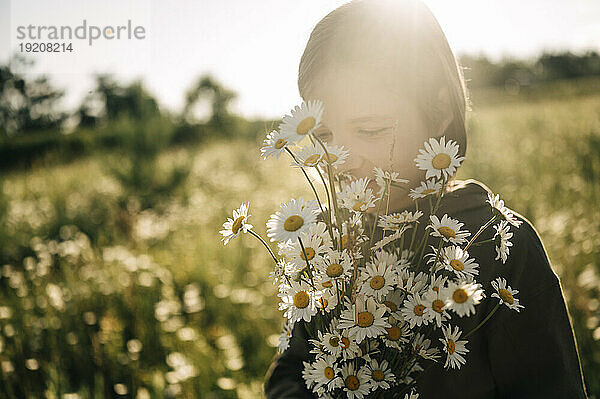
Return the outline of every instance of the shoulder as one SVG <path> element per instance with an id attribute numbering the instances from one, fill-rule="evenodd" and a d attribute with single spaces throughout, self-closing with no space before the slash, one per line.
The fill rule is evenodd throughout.
<path id="1" fill-rule="evenodd" d="M 519 227 L 508 224 L 509 255 L 505 264 L 496 259 L 498 275 L 505 277 L 516 285 L 524 285 L 533 294 L 544 291 L 558 284 L 559 280 L 550 263 L 549 257 L 540 235 L 533 222 L 520 213 L 505 204 L 508 209 L 520 223 Z M 456 180 L 449 189 L 448 195 L 450 199 L 448 208 L 449 212 L 456 211 L 456 216 L 460 221 L 465 223 L 465 227 L 473 234 L 490 219 L 493 214 L 488 199 L 488 195 L 495 195 L 489 186 L 475 179 Z M 480 238 L 491 238 L 495 235 L 496 229 L 490 226 Z M 492 225 L 498 225 L 497 221 Z"/>

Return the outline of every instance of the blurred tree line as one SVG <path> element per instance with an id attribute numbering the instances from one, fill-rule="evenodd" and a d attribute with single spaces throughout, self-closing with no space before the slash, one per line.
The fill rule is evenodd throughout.
<path id="1" fill-rule="evenodd" d="M 17 71 L 26 70 L 32 62 L 17 55 L 5 65 L 0 65 L 0 169 L 30 166 L 40 159 L 53 158 L 64 162 L 78 156 L 102 149 L 127 148 L 131 141 L 128 137 L 134 125 L 149 125 L 148 121 L 159 121 L 164 130 L 155 134 L 155 152 L 169 146 L 201 141 L 213 137 L 257 137 L 274 121 L 248 120 L 232 113 L 229 108 L 237 94 L 207 75 L 200 76 L 185 93 L 184 108 L 179 112 L 171 112 L 160 107 L 157 100 L 146 90 L 141 79 L 123 85 L 110 75 L 96 75 L 94 87 L 75 110 L 65 111 L 59 106 L 65 92 L 53 87 L 45 75 L 30 80 Z M 581 54 L 568 53 L 545 53 L 533 60 L 503 59 L 495 63 L 484 56 L 459 56 L 470 88 L 497 87 L 503 88 L 510 94 L 518 94 L 522 87 L 530 87 L 542 82 L 600 75 L 600 53 L 592 51 Z M 208 115 L 202 119 L 198 114 L 203 108 Z M 147 142 L 144 150 L 149 151 Z"/>
<path id="2" fill-rule="evenodd" d="M 536 59 L 530 60 L 522 60 L 506 58 L 494 63 L 484 56 L 478 56 L 466 55 L 459 57 L 460 63 L 465 69 L 465 74 L 470 88 L 493 87 L 504 87 L 510 92 L 517 92 L 522 87 L 555 80 L 570 79 L 589 76 L 600 76 L 600 54 L 595 51 L 589 51 L 579 55 L 570 52 L 554 53 L 544 53 Z"/>

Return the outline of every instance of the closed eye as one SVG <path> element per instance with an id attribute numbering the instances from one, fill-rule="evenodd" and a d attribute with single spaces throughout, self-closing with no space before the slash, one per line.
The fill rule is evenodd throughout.
<path id="1" fill-rule="evenodd" d="M 390 129 L 392 128 L 390 127 L 384 127 L 382 128 L 369 129 L 365 128 L 358 129 L 358 133 L 369 136 L 372 136 L 384 133 Z"/>

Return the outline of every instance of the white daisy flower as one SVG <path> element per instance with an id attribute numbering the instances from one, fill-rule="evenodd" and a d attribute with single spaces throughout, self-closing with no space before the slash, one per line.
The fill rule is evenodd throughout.
<path id="1" fill-rule="evenodd" d="M 410 328 L 414 328 L 416 326 L 426 325 L 432 321 L 430 313 L 425 311 L 430 303 L 425 301 L 423 297 L 419 293 L 414 293 L 409 295 L 407 299 L 404 300 L 403 306 L 401 310 L 402 315 L 404 319 L 410 326 Z"/>
<path id="2" fill-rule="evenodd" d="M 307 266 L 307 259 L 313 269 L 324 262 L 324 257 L 329 248 L 324 243 L 320 236 L 308 234 L 309 231 L 300 234 L 304 248 L 304 252 L 299 242 L 300 241 L 286 241 L 280 244 L 279 254 L 285 256 L 288 261 L 301 269 Z"/>
<path id="3" fill-rule="evenodd" d="M 342 350 L 340 344 L 341 339 L 341 335 L 336 331 L 332 332 L 328 331 L 323 334 L 320 330 L 319 333 L 319 342 L 324 351 L 336 357 L 336 358 L 340 357 Z"/>
<path id="4" fill-rule="evenodd" d="M 336 363 L 336 357 L 331 355 L 325 355 L 327 356 L 320 357 L 316 359 L 312 366 L 313 368 L 314 377 L 317 387 L 321 386 L 326 388 L 329 392 L 344 385 L 341 375 L 341 370 Z"/>
<path id="5" fill-rule="evenodd" d="M 383 250 L 374 252 L 374 258 L 373 263 L 382 264 L 386 267 L 390 267 L 396 269 L 399 263 L 397 254 Z"/>
<path id="6" fill-rule="evenodd" d="M 445 300 L 443 293 L 431 289 L 424 294 L 423 300 L 430 305 L 425 309 L 425 313 L 429 313 L 429 317 L 436 322 L 437 327 L 441 327 L 442 323 L 450 319 L 451 316 L 446 309 L 446 305 Z"/>
<path id="7" fill-rule="evenodd" d="M 247 223 L 247 220 L 250 215 L 248 215 L 248 211 L 249 203 L 246 204 L 242 203 L 239 208 L 233 211 L 233 219 L 228 217 L 227 221 L 222 225 L 224 229 L 220 231 L 221 236 L 223 234 L 222 241 L 224 241 L 224 245 L 227 245 L 230 240 L 238 236 L 239 232 L 248 233 L 246 232 L 254 227 L 252 225 Z"/>
<path id="8" fill-rule="evenodd" d="M 317 301 L 317 305 L 319 309 L 323 309 L 324 311 L 329 312 L 334 309 L 339 304 L 338 291 L 333 288 L 323 289 L 321 297 Z"/>
<path id="9" fill-rule="evenodd" d="M 371 387 L 373 391 L 380 387 L 383 390 L 390 388 L 390 384 L 395 382 L 396 380 L 395 376 L 390 369 L 387 360 L 381 360 L 381 363 L 375 359 L 371 359 L 366 365 L 367 369 L 367 374 L 371 381 Z"/>
<path id="10" fill-rule="evenodd" d="M 510 230 L 510 226 L 506 220 L 502 220 L 499 224 L 493 226 L 496 232 L 493 238 L 495 239 L 497 244 L 495 248 L 497 255 L 495 261 L 501 259 L 503 264 L 505 263 L 509 254 L 509 249 L 513 244 L 509 241 L 512 237 L 513 233 L 508 230 Z"/>
<path id="11" fill-rule="evenodd" d="M 384 299 L 383 304 L 388 308 L 388 312 L 390 316 L 397 320 L 402 320 L 402 316 L 400 312 L 400 307 L 401 309 L 406 294 L 400 290 L 396 289 L 389 292 Z"/>
<path id="12" fill-rule="evenodd" d="M 316 384 L 316 376 L 315 376 L 313 364 L 309 362 L 303 361 L 303 365 L 302 376 L 306 386 L 308 389 L 312 389 Z"/>
<path id="13" fill-rule="evenodd" d="M 382 336 L 384 343 L 387 347 L 393 348 L 402 351 L 403 345 L 407 343 L 412 334 L 410 330 L 409 324 L 401 320 L 393 320 L 393 322 L 388 319 L 392 327 L 386 328 L 386 334 Z"/>
<path id="14" fill-rule="evenodd" d="M 425 150 L 419 149 L 420 154 L 414 160 L 418 168 L 427 172 L 425 178 L 435 177 L 439 179 L 443 177 L 451 177 L 466 157 L 457 157 L 459 147 L 452 139 L 445 143 L 445 136 L 442 136 L 439 142 L 434 138 L 429 138 L 429 142 L 424 142 Z"/>
<path id="15" fill-rule="evenodd" d="M 288 138 L 280 132 L 274 129 L 271 133 L 269 133 L 263 143 L 263 147 L 260 149 L 261 155 L 265 160 L 273 155 L 277 159 L 280 157 L 281 153 L 285 152 L 288 144 Z"/>
<path id="16" fill-rule="evenodd" d="M 323 262 L 319 264 L 319 273 L 323 275 L 323 279 L 330 278 L 328 279 L 349 281 L 352 276 L 353 270 L 353 265 L 351 257 L 346 250 L 343 251 L 329 250 L 326 254 Z"/>
<path id="17" fill-rule="evenodd" d="M 426 227 L 432 229 L 432 236 L 437 237 L 441 237 L 444 241 L 459 245 L 466 242 L 466 238 L 472 234 L 465 230 L 460 230 L 464 223 L 450 217 L 445 213 L 440 221 L 436 215 L 430 215 L 431 224 Z"/>
<path id="18" fill-rule="evenodd" d="M 285 310 L 284 316 L 294 323 L 302 319 L 309 323 L 312 317 L 317 313 L 316 301 L 320 296 L 319 292 L 313 292 L 313 289 L 304 281 L 298 282 L 291 280 L 290 285 L 282 284 L 279 287 L 281 292 L 277 295 L 283 300 L 279 304 L 279 310 Z"/>
<path id="19" fill-rule="evenodd" d="M 434 178 L 421 182 L 421 186 L 411 189 L 409 195 L 413 200 L 424 198 L 429 195 L 436 194 L 436 195 L 441 191 L 442 187 L 442 182 L 438 181 Z"/>
<path id="20" fill-rule="evenodd" d="M 269 278 L 273 278 L 273 284 L 278 284 L 284 280 L 288 270 L 290 269 L 290 265 L 284 260 L 279 260 L 275 265 L 273 270 L 269 273 Z"/>
<path id="21" fill-rule="evenodd" d="M 490 283 L 496 291 L 490 296 L 500 299 L 500 302 L 505 304 L 509 308 L 518 312 L 520 311 L 520 308 L 524 308 L 524 306 L 519 304 L 519 299 L 515 298 L 514 295 L 518 294 L 519 291 L 508 286 L 506 280 L 503 278 L 499 277 Z"/>
<path id="22" fill-rule="evenodd" d="M 397 281 L 398 288 L 407 291 L 411 293 L 421 293 L 425 289 L 429 279 L 428 274 L 421 272 L 417 274 L 408 270 L 409 269 L 399 270 Z"/>
<path id="23" fill-rule="evenodd" d="M 358 356 L 361 352 L 361 350 L 356 339 L 356 335 L 352 333 L 348 328 L 343 330 L 339 330 L 339 334 L 341 337 L 339 343 L 343 360 L 347 360 L 352 359 Z"/>
<path id="24" fill-rule="evenodd" d="M 370 384 L 368 383 L 368 379 L 366 367 L 361 367 L 357 372 L 354 366 L 354 362 L 350 362 L 342 365 L 342 376 L 344 384 L 343 389 L 347 394 L 348 399 L 363 399 L 370 391 Z"/>
<path id="25" fill-rule="evenodd" d="M 442 249 L 442 258 L 445 269 L 451 271 L 459 278 L 472 279 L 479 274 L 478 263 L 476 263 L 474 258 L 469 258 L 469 255 L 467 251 L 463 251 L 459 246 L 450 246 Z"/>
<path id="26" fill-rule="evenodd" d="M 335 168 L 343 164 L 348 157 L 350 153 L 342 146 L 333 145 L 333 146 L 323 143 L 327 151 L 327 155 L 323 150 L 323 154 L 321 158 L 321 162 L 324 166 L 328 163 Z"/>
<path id="27" fill-rule="evenodd" d="M 504 201 L 499 198 L 499 194 L 494 195 L 488 192 L 487 194 L 488 198 L 485 202 L 488 202 L 492 208 L 494 210 L 498 213 L 507 221 L 512 225 L 518 228 L 522 223 L 522 221 L 518 220 L 514 215 L 508 208 L 504 206 Z"/>
<path id="28" fill-rule="evenodd" d="M 289 342 L 292 335 L 292 334 L 294 323 L 289 321 L 290 320 L 286 320 L 284 327 L 279 339 L 278 350 L 279 353 L 283 353 L 289 346 Z"/>
<path id="29" fill-rule="evenodd" d="M 439 357 L 439 351 L 436 347 L 431 347 L 431 340 L 426 338 L 424 334 L 416 333 L 416 334 L 412 343 L 413 349 L 419 356 L 425 359 L 432 360 L 436 361 Z"/>
<path id="30" fill-rule="evenodd" d="M 405 184 L 409 182 L 407 179 L 399 178 L 399 173 L 391 171 L 385 171 L 378 167 L 374 167 L 375 178 L 376 182 L 379 187 L 378 196 L 381 196 L 388 182 L 391 184 L 392 183 Z"/>
<path id="31" fill-rule="evenodd" d="M 385 328 L 392 326 L 383 318 L 386 311 L 386 306 L 377 303 L 372 297 L 365 297 L 361 295 L 357 295 L 357 305 L 353 304 L 347 296 L 346 299 L 345 308 L 341 314 L 338 329 L 348 329 L 352 334 L 356 334 L 356 341 L 360 344 L 365 337 L 374 338 L 386 333 Z M 357 319 L 354 318 L 357 314 Z"/>
<path id="32" fill-rule="evenodd" d="M 377 251 L 382 249 L 389 244 L 401 238 L 405 231 L 409 229 L 411 226 L 404 224 L 396 231 L 389 235 L 385 236 L 380 240 L 375 243 L 372 248 L 373 251 Z"/>
<path id="33" fill-rule="evenodd" d="M 446 285 L 447 281 L 448 281 L 448 277 L 441 275 L 432 275 L 430 280 L 431 280 L 428 286 L 428 289 L 433 290 L 433 291 L 442 293 L 442 291 Z"/>
<path id="34" fill-rule="evenodd" d="M 447 368 L 451 367 L 460 369 L 461 365 L 466 363 L 466 359 L 462 356 L 470 351 L 466 348 L 467 340 L 459 340 L 462 333 L 457 325 L 453 331 L 451 326 L 445 326 L 441 328 L 445 337 L 439 339 L 444 345 L 444 350 L 447 354 L 446 361 L 444 367 Z"/>
<path id="35" fill-rule="evenodd" d="M 307 102 L 302 102 L 301 106 L 296 106 L 291 110 L 291 114 L 287 114 L 282 118 L 282 122 L 279 126 L 280 132 L 287 137 L 289 137 L 289 141 L 295 143 L 301 140 L 305 137 L 310 134 L 320 125 L 323 112 L 323 104 L 319 99 Z"/>
<path id="36" fill-rule="evenodd" d="M 368 262 L 365 269 L 361 270 L 360 278 L 359 282 L 361 291 L 360 292 L 368 296 L 375 297 L 379 302 L 387 293 L 391 291 L 395 282 L 396 276 L 392 267 L 386 267 L 386 263 L 379 263 L 375 264 Z"/>
<path id="37" fill-rule="evenodd" d="M 267 236 L 273 241 L 279 241 L 284 242 L 288 240 L 297 241 L 300 234 L 309 230 L 311 225 L 315 223 L 317 215 L 319 212 L 318 207 L 315 207 L 314 203 L 310 201 L 305 201 L 301 198 L 297 199 L 292 199 L 286 203 L 282 203 L 279 211 L 272 215 L 267 223 Z"/>
<path id="38" fill-rule="evenodd" d="M 310 144 L 301 148 L 301 150 L 295 154 L 295 160 L 291 164 L 292 166 L 299 167 L 316 167 L 321 160 L 321 158 L 324 153 L 322 148 L 318 145 L 314 144 Z"/>
<path id="39" fill-rule="evenodd" d="M 342 207 L 355 212 L 364 212 L 368 209 L 374 207 L 376 199 L 373 195 L 372 190 L 367 188 L 369 182 L 369 178 L 361 178 L 351 182 L 343 188 L 342 192 L 339 195 L 338 201 Z"/>
<path id="40" fill-rule="evenodd" d="M 414 212 L 404 211 L 400 213 L 395 213 L 387 215 L 380 215 L 379 217 L 378 226 L 384 229 L 389 230 L 394 230 L 398 229 L 403 225 L 409 223 L 418 223 L 419 219 L 423 214 L 423 212 L 419 211 Z"/>
<path id="41" fill-rule="evenodd" d="M 411 392 L 406 394 L 405 393 L 404 399 L 417 399 L 419 398 L 419 394 L 414 390 L 411 390 Z"/>
<path id="42" fill-rule="evenodd" d="M 461 280 L 457 282 L 450 281 L 445 289 L 443 293 L 447 309 L 451 310 L 458 314 L 461 317 L 468 316 L 472 313 L 475 314 L 475 305 L 479 304 L 484 295 L 483 291 L 480 284 L 473 281 Z"/>

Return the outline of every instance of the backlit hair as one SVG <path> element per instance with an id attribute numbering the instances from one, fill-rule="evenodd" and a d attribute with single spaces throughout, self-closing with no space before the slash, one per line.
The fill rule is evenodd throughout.
<path id="1" fill-rule="evenodd" d="M 381 78 L 389 81 L 390 87 L 396 87 L 415 100 L 427 123 L 432 136 L 455 140 L 460 147 L 459 156 L 464 156 L 467 144 L 465 118 L 468 102 L 466 88 L 461 70 L 442 30 L 436 19 L 427 6 L 418 0 L 354 0 L 335 9 L 318 22 L 312 31 L 299 65 L 298 83 L 300 94 L 305 101 L 309 98 L 311 90 L 323 77 L 323 71 L 327 68 L 340 68 L 350 65 L 365 66 L 365 73 L 376 71 Z M 443 87 L 447 90 L 454 119 L 443 133 L 439 134 L 442 112 L 438 95 Z"/>

